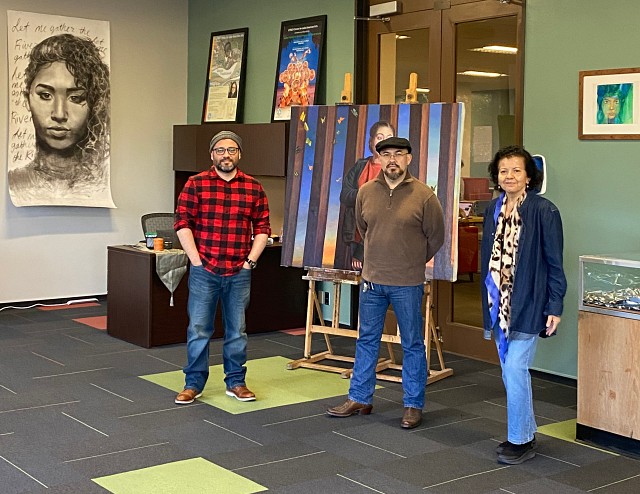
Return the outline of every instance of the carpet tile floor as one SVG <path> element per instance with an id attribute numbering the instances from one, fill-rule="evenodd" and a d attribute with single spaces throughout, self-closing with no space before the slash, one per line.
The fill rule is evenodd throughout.
<path id="1" fill-rule="evenodd" d="M 185 345 L 175 345 L 145 349 L 111 337 L 105 332 L 106 302 L 72 305 L 55 309 L 0 310 L 0 494 L 37 493 L 216 493 L 247 494 L 257 492 L 323 494 L 468 493 L 513 494 L 640 493 L 640 461 L 575 442 L 576 388 L 571 384 L 534 376 L 534 400 L 539 429 L 537 457 L 518 466 L 502 465 L 496 462 L 495 446 L 506 438 L 505 398 L 498 366 L 445 354 L 445 361 L 455 374 L 428 386 L 423 425 L 407 432 L 398 426 L 403 412 L 401 385 L 379 380 L 372 415 L 338 419 L 325 415 L 326 408 L 344 401 L 349 382 L 338 374 L 305 369 L 286 370 L 286 363 L 301 358 L 305 336 L 300 330 L 250 335 L 247 383 L 259 396 L 256 402 L 241 403 L 225 395 L 221 367 L 221 341 L 211 340 L 211 375 L 202 398 L 189 405 L 178 406 L 172 401 L 182 385 Z M 334 353 L 353 356 L 354 340 L 335 336 L 332 340 Z M 314 351 L 325 350 L 322 335 L 313 339 Z"/>

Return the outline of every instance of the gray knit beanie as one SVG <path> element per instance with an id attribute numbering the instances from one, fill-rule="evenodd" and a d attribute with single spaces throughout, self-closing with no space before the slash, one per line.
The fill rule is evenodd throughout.
<path id="1" fill-rule="evenodd" d="M 224 139 L 232 139 L 237 145 L 241 152 L 242 150 L 242 140 L 240 136 L 235 133 L 231 131 L 225 131 L 221 131 L 216 134 L 212 138 L 210 142 L 209 150 L 210 154 L 218 142 Z"/>

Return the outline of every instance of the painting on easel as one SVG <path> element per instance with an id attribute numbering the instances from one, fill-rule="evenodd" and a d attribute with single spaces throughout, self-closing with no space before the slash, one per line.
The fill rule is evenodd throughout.
<path id="1" fill-rule="evenodd" d="M 425 279 L 455 281 L 457 269 L 457 226 L 460 179 L 460 162 L 464 109 L 462 103 L 435 104 L 307 106 L 292 108 L 285 204 L 284 235 L 281 264 L 285 266 L 323 268 L 345 270 L 357 270 L 357 259 L 361 259 L 363 246 L 355 225 L 354 205 L 358 187 L 377 176 L 380 167 L 375 147 L 377 142 L 391 136 L 405 137 L 411 142 L 413 158 L 409 167 L 410 173 L 431 187 L 436 193 L 445 213 L 445 244 L 426 267 Z"/>

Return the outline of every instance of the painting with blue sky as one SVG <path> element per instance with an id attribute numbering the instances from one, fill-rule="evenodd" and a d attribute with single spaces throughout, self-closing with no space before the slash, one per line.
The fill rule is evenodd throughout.
<path id="1" fill-rule="evenodd" d="M 380 167 L 376 160 L 375 143 L 384 138 L 394 135 L 407 138 L 412 143 L 412 159 L 409 169 L 410 173 L 431 187 L 437 195 L 445 213 L 445 244 L 426 266 L 425 279 L 455 281 L 457 269 L 457 235 L 458 201 L 460 186 L 460 160 L 464 111 L 463 103 L 437 104 L 305 106 L 292 107 L 285 204 L 284 235 L 281 265 L 286 266 L 343 270 L 357 270 L 356 262 L 361 256 L 361 241 L 354 225 L 353 201 L 359 185 L 375 177 Z"/>

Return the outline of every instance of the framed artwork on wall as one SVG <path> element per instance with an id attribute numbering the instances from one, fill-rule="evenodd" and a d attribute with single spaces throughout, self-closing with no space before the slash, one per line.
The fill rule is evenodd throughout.
<path id="1" fill-rule="evenodd" d="M 613 69 L 586 71 L 579 71 L 579 139 L 592 140 L 640 139 L 640 68 L 625 68 L 621 69 Z"/>
<path id="2" fill-rule="evenodd" d="M 215 32 L 211 34 L 202 119 L 202 123 L 213 122 L 242 122 L 246 69 L 248 27 L 229 31 Z"/>
<path id="3" fill-rule="evenodd" d="M 272 111 L 272 121 L 290 120 L 292 106 L 304 106 L 318 104 L 318 91 L 323 51 L 326 34 L 326 25 L 327 15 L 282 22 L 281 28 Z"/>

